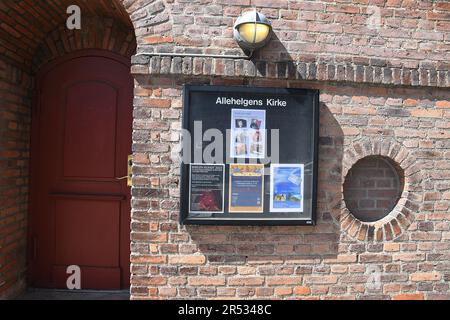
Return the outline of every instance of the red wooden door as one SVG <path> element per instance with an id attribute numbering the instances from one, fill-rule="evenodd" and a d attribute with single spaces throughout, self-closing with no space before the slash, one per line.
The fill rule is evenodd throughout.
<path id="1" fill-rule="evenodd" d="M 39 101 L 33 115 L 31 188 L 30 219 L 30 285 L 37 287 L 66 288 L 67 266 L 76 265 L 81 268 L 81 289 L 121 289 L 129 287 L 130 229 L 130 190 L 125 180 L 116 179 L 127 175 L 127 157 L 131 152 L 132 108 L 133 83 L 128 64 L 118 56 L 91 51 L 70 57 L 51 66 L 38 77 Z"/>

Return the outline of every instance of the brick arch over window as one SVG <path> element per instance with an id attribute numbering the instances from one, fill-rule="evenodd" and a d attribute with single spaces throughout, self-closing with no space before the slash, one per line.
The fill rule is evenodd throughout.
<path id="1" fill-rule="evenodd" d="M 337 195 L 331 205 L 332 216 L 340 226 L 342 231 L 346 233 L 350 237 L 362 241 L 377 242 L 394 240 L 402 235 L 414 221 L 414 216 L 418 209 L 422 194 L 422 183 L 426 178 L 423 173 L 414 156 L 410 154 L 406 148 L 400 143 L 393 139 L 386 138 L 380 139 L 363 138 L 347 146 L 343 156 L 342 169 L 342 188 L 349 170 L 360 160 L 369 156 L 382 156 L 389 159 L 403 170 L 404 178 L 404 188 L 399 200 L 395 206 L 387 216 L 375 222 L 364 222 L 357 219 L 346 206 L 343 196 L 343 191 Z"/>

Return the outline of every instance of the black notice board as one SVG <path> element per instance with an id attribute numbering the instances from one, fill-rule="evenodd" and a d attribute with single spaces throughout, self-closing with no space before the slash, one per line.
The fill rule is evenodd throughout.
<path id="1" fill-rule="evenodd" d="M 180 223 L 185 224 L 242 225 L 314 225 L 316 213 L 319 119 L 319 91 L 303 89 L 208 86 L 197 86 L 185 85 L 183 95 L 183 135 L 181 173 L 181 194 Z M 258 175 L 260 167 L 264 167 L 264 177 Z"/>

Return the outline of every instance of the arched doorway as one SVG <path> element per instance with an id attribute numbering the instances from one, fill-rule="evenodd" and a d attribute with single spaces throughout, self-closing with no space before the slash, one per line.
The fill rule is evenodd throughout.
<path id="1" fill-rule="evenodd" d="M 127 155 L 131 153 L 132 83 L 129 62 L 136 49 L 134 28 L 121 0 L 101 1 L 68 0 L 56 1 L 39 1 L 16 0 L 2 2 L 0 9 L 2 16 L 0 37 L 0 220 L 0 283 L 0 299 L 18 296 L 26 286 L 49 287 L 64 287 L 63 280 L 69 276 L 63 269 L 66 264 L 80 265 L 82 273 L 82 289 L 128 288 L 129 234 L 129 190 L 124 180 L 116 180 L 117 175 L 125 175 L 122 167 L 126 167 Z M 81 13 L 81 29 L 69 30 L 66 24 L 68 6 L 78 5 Z M 114 236 L 107 237 L 102 231 L 109 228 L 116 230 Z M 111 218 L 110 212 L 113 216 L 128 217 L 128 222 Z M 43 174 L 51 162 L 53 167 L 49 175 Z M 90 220 L 83 225 L 83 210 Z M 96 204 L 95 208 L 88 208 L 89 204 Z M 96 268 L 103 268 L 101 272 L 95 272 Z M 99 200 L 98 195 L 108 199 Z M 76 254 L 69 258 L 68 252 Z M 97 166 L 102 159 L 103 165 Z M 46 189 L 48 196 L 43 196 Z"/>
<path id="2" fill-rule="evenodd" d="M 127 175 L 127 158 L 131 151 L 131 136 L 133 81 L 129 71 L 129 62 L 122 57 L 107 51 L 93 50 L 81 50 L 63 57 L 42 68 L 37 77 L 38 101 L 33 113 L 31 194 L 30 211 L 30 240 L 31 248 L 29 270 L 31 287 L 66 288 L 68 276 L 67 272 L 69 265 L 80 269 L 81 289 L 127 289 L 129 285 L 130 190 L 125 180 L 117 179 Z"/>

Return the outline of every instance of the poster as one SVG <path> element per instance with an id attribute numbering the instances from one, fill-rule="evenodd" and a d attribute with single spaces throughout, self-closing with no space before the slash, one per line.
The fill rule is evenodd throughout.
<path id="1" fill-rule="evenodd" d="M 260 164 L 230 164 L 230 179 L 229 184 L 230 188 L 229 193 L 229 212 L 231 213 L 235 212 L 244 213 L 263 213 L 264 175 L 264 165 Z"/>
<path id="2" fill-rule="evenodd" d="M 225 164 L 190 164 L 189 213 L 224 213 L 224 186 Z"/>
<path id="3" fill-rule="evenodd" d="M 235 109 L 232 109 L 231 122 L 231 158 L 264 158 L 265 152 L 265 137 L 266 115 L 265 110 Z"/>
<path id="4" fill-rule="evenodd" d="M 304 164 L 271 164 L 271 179 L 270 202 L 270 212 L 303 212 L 304 192 Z"/>

